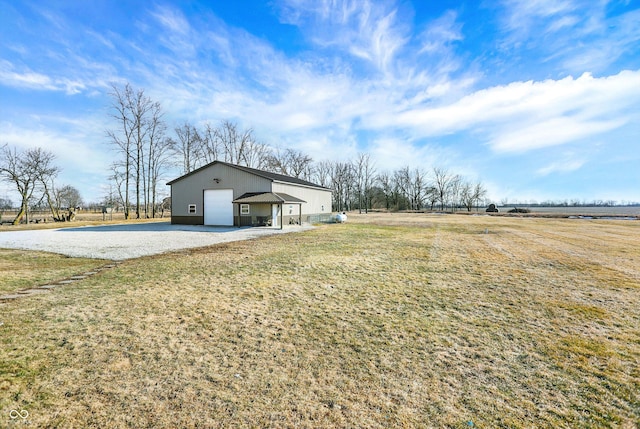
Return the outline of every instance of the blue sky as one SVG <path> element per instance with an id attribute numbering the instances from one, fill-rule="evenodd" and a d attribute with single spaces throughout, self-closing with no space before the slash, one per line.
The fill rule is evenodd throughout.
<path id="1" fill-rule="evenodd" d="M 316 160 L 354 160 L 359 152 L 369 152 L 379 172 L 407 166 L 429 170 L 436 166 L 484 183 L 491 198 L 527 201 L 557 199 L 640 201 L 640 0 L 348 1 L 332 0 L 214 1 L 9 1 L 0 0 L 0 141 L 21 148 L 41 146 L 55 153 L 62 170 L 57 182 L 76 186 L 87 201 L 98 201 L 108 193 L 108 168 L 114 156 L 105 134 L 114 125 L 109 117 L 110 85 L 129 83 L 162 104 L 170 131 L 185 120 L 197 125 L 229 119 L 252 129 L 259 140 L 274 147 L 298 149 Z M 0 195 L 14 198 L 9 187 L 1 184 Z"/>

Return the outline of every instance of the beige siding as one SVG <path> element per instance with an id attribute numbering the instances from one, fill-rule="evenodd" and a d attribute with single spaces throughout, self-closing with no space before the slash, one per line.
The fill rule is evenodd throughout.
<path id="1" fill-rule="evenodd" d="M 279 182 L 273 182 L 273 192 L 282 192 L 303 200 L 307 203 L 302 204 L 302 215 L 312 215 L 331 214 L 331 191 L 285 183 Z M 288 205 L 286 205 L 287 209 L 284 214 L 288 215 L 289 213 Z M 294 206 L 293 210 L 297 210 Z"/>

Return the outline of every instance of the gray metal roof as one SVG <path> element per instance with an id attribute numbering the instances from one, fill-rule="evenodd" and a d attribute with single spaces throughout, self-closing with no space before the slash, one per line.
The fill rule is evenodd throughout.
<path id="1" fill-rule="evenodd" d="M 262 192 L 264 193 L 246 193 L 241 196 L 233 201 L 233 203 L 256 204 L 269 204 L 306 203 L 306 201 L 300 199 L 284 193 Z"/>
<path id="2" fill-rule="evenodd" d="M 199 168 L 178 178 L 171 180 L 166 185 L 170 185 L 209 167 L 215 164 L 220 164 L 247 172 L 270 180 L 300 185 L 330 191 L 330 189 L 321 186 L 298 178 L 247 167 L 228 163 L 220 161 L 213 161 L 213 162 Z"/>

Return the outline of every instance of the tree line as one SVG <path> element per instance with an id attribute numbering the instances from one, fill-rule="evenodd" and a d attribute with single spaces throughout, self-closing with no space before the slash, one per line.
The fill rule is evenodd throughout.
<path id="1" fill-rule="evenodd" d="M 198 126 L 186 121 L 176 126 L 169 132 L 161 104 L 147 96 L 143 89 L 135 89 L 128 83 L 123 86 L 112 85 L 109 94 L 111 100 L 109 114 L 114 125 L 105 131 L 108 143 L 114 150 L 115 156 L 108 175 L 111 190 L 103 201 L 104 205 L 121 208 L 126 219 L 156 217 L 161 207 L 159 198 L 165 186 L 164 181 L 168 172 L 178 168 L 185 174 L 217 160 L 299 178 L 333 190 L 333 211 L 383 209 L 390 210 L 455 209 L 463 207 L 468 210 L 484 201 L 486 191 L 481 182 L 471 182 L 442 168 L 425 169 L 404 167 L 394 171 L 379 171 L 368 153 L 361 153 L 353 160 L 314 162 L 310 156 L 296 149 L 273 147 L 258 140 L 251 128 L 243 129 L 230 120 L 224 120 L 215 125 L 210 123 Z M 14 184 L 21 199 L 19 212 L 14 222 L 19 222 L 26 216 L 28 221 L 29 204 L 40 205 L 44 202 L 51 209 L 54 220 L 63 220 L 62 207 L 77 207 L 81 200 L 78 191 L 69 185 L 58 188 L 53 181 L 61 170 L 53 164 L 54 154 L 40 148 L 20 152 L 5 145 L 2 151 L 0 170 L 3 179 Z"/>
<path id="2" fill-rule="evenodd" d="M 333 209 L 338 211 L 380 209 L 394 210 L 447 209 L 453 210 L 463 207 L 469 210 L 483 202 L 487 192 L 481 182 L 471 182 L 442 168 L 435 168 L 430 171 L 406 167 L 390 172 L 378 172 L 369 154 L 361 153 L 352 161 L 328 161 L 314 162 L 309 155 L 291 148 L 274 148 L 258 140 L 252 128 L 243 129 L 228 119 L 216 125 L 206 123 L 199 127 L 187 121 L 175 126 L 173 136 L 169 136 L 160 104 L 151 100 L 142 90 L 135 90 L 127 84 L 123 87 L 113 86 L 110 94 L 112 98 L 112 117 L 118 125 L 106 133 L 119 156 L 113 165 L 111 178 L 115 185 L 118 201 L 124 208 L 125 218 L 129 218 L 132 199 L 136 217 L 155 217 L 158 179 L 167 168 L 178 166 L 184 175 L 217 160 L 303 179 L 333 190 Z"/>
<path id="3" fill-rule="evenodd" d="M 459 175 L 438 167 L 428 170 L 417 167 L 413 169 L 407 166 L 391 171 L 378 171 L 369 154 L 361 153 L 352 161 L 337 162 L 323 161 L 311 167 L 311 178 L 320 184 L 333 190 L 333 210 L 338 211 L 358 210 L 365 213 L 371 209 L 380 209 L 392 211 L 405 210 L 445 210 L 452 211 L 463 209 L 470 211 L 475 207 L 485 204 L 486 190 L 480 181 L 472 182 Z"/>
<path id="4" fill-rule="evenodd" d="M 56 182 L 60 169 L 55 163 L 55 157 L 53 153 L 38 147 L 21 151 L 14 147 L 4 144 L 0 152 L 0 179 L 13 185 L 19 196 L 20 201 L 17 214 L 12 222 L 15 226 L 24 219 L 28 224 L 30 213 L 33 209 L 47 207 L 50 211 L 54 221 L 60 221 L 71 220 L 74 215 L 74 209 L 83 203 L 79 191 L 71 185 L 58 186 Z M 0 220 L 3 211 L 12 208 L 12 202 L 5 198 L 0 198 Z"/>

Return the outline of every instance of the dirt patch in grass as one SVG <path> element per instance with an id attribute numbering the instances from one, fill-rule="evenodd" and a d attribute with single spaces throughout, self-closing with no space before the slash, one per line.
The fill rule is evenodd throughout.
<path id="1" fill-rule="evenodd" d="M 615 221 L 586 224 L 582 221 L 415 215 L 350 216 L 348 224 L 328 225 L 301 234 L 277 236 L 128 261 L 104 273 L 51 293 L 4 305 L 0 333 L 0 423 L 10 423 L 9 411 L 25 409 L 35 427 L 314 427 L 635 427 L 640 418 L 640 315 L 640 291 L 635 269 L 640 265 L 639 224 Z M 580 250 L 594 239 L 599 240 L 592 252 Z"/>
<path id="2" fill-rule="evenodd" d="M 94 259 L 76 258 L 71 258 L 51 253 L 4 249 L 0 249 L 0 295 L 23 289 L 45 284 L 52 281 L 64 279 L 84 272 L 100 266 L 104 261 Z"/>

